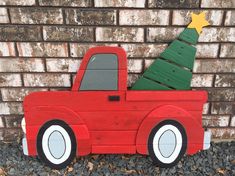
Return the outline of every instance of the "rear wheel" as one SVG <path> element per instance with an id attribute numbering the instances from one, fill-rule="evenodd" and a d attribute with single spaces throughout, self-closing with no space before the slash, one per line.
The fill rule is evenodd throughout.
<path id="1" fill-rule="evenodd" d="M 180 159 L 182 158 L 186 151 L 187 145 L 187 138 L 186 133 L 182 125 L 175 121 L 169 120 L 160 123 L 155 127 L 152 130 L 149 137 L 148 142 L 148 149 L 150 156 L 155 164 L 161 167 L 171 167 L 177 164 Z"/>
<path id="2" fill-rule="evenodd" d="M 64 168 L 69 164 L 70 164 L 76 155 L 76 140 L 74 134 L 72 130 L 67 124 L 62 121 L 56 120 L 48 122 L 40 129 L 38 136 L 37 141 L 37 150 L 39 158 L 49 166 L 52 168 L 56 169 L 60 169 Z"/>

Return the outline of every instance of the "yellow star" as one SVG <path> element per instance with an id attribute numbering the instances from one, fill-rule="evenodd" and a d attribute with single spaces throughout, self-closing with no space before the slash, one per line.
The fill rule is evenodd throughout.
<path id="1" fill-rule="evenodd" d="M 191 14 L 192 18 L 192 22 L 188 25 L 188 28 L 195 28 L 199 35 L 201 33 L 202 29 L 204 26 L 208 26 L 209 24 L 209 23 L 205 18 L 205 12 L 203 12 L 199 14 L 198 15 L 193 13 Z"/>

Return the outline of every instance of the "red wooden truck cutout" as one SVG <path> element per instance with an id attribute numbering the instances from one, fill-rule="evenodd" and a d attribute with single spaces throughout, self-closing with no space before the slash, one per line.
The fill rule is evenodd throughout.
<path id="1" fill-rule="evenodd" d="M 171 90 L 167 91 L 137 90 L 127 90 L 127 60 L 125 51 L 119 47 L 96 47 L 91 49 L 85 54 L 75 80 L 71 91 L 35 92 L 25 97 L 24 104 L 25 116 L 23 120 L 23 127 L 25 134 L 23 141 L 24 155 L 34 156 L 38 155 L 42 161 L 53 168 L 59 169 L 65 167 L 73 160 L 75 156 L 83 156 L 91 153 L 102 154 L 133 154 L 137 153 L 145 155 L 150 155 L 154 163 L 161 167 L 170 167 L 176 164 L 185 153 L 191 155 L 199 151 L 210 147 L 210 132 L 203 129 L 202 124 L 202 112 L 204 103 L 207 101 L 207 91 L 194 91 L 190 90 L 186 91 Z"/>

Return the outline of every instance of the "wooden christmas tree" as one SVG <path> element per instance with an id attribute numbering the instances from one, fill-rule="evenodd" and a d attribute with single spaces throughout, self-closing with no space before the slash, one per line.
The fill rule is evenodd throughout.
<path id="1" fill-rule="evenodd" d="M 178 39 L 174 40 L 160 55 L 151 65 L 144 73 L 135 83 L 131 89 L 134 90 L 189 90 L 191 82 L 192 76 L 192 71 L 196 54 L 196 49 L 193 45 L 197 44 L 198 39 L 203 27 L 210 24 L 205 20 L 205 13 L 203 12 L 199 14 L 192 14 L 192 21 L 184 31 L 179 35 Z"/>

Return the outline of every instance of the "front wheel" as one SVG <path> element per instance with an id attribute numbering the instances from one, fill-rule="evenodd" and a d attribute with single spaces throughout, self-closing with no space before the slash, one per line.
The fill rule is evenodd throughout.
<path id="1" fill-rule="evenodd" d="M 182 158 L 186 151 L 187 145 L 187 138 L 186 133 L 182 125 L 175 121 L 171 120 L 167 120 L 160 123 L 155 127 L 152 130 L 149 136 L 148 143 L 148 149 L 150 156 L 155 164 L 161 167 L 168 168 L 166 167 L 171 167 L 177 164 L 180 159 Z"/>
<path id="2" fill-rule="evenodd" d="M 37 139 L 37 150 L 39 158 L 46 164 L 50 167 L 54 169 L 60 169 L 64 168 L 69 164 L 71 163 L 74 158 L 76 154 L 76 140 L 74 134 L 72 130 L 67 124 L 62 121 L 57 120 L 53 120 L 53 121 L 48 122 L 44 125 L 42 127 L 39 132 Z"/>

